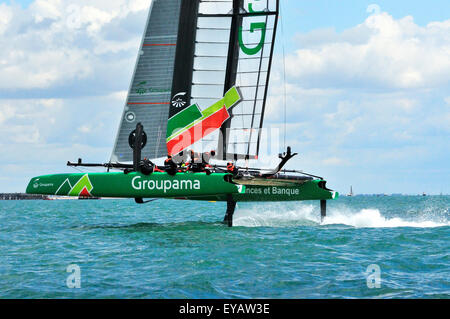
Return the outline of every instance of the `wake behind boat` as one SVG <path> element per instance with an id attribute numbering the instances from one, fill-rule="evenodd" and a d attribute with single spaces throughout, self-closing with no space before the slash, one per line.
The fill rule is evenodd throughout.
<path id="1" fill-rule="evenodd" d="M 81 159 L 75 163 L 67 162 L 70 167 L 106 167 L 108 172 L 46 175 L 31 179 L 26 193 L 65 196 L 134 198 L 137 203 L 144 203 L 144 198 L 170 198 L 192 200 L 227 201 L 227 210 L 224 220 L 231 227 L 236 201 L 289 201 L 320 200 L 322 219 L 326 214 L 326 200 L 335 199 L 339 194 L 326 188 L 326 181 L 321 177 L 294 170 L 283 170 L 286 163 L 297 154 L 288 147 L 285 153 L 279 155 L 281 163 L 274 169 L 249 168 L 248 161 L 258 160 L 279 11 L 279 0 L 257 1 L 239 0 L 227 1 L 175 0 L 153 0 L 134 73 L 111 158 L 108 163 L 100 164 L 83 163 Z M 167 165 L 157 166 L 149 160 L 168 156 Z M 213 165 L 210 160 L 227 161 L 227 165 Z M 208 150 L 217 150 L 217 155 L 205 157 Z M 237 167 L 237 161 L 245 161 L 244 165 Z M 186 158 L 189 152 L 191 156 L 189 163 Z"/>

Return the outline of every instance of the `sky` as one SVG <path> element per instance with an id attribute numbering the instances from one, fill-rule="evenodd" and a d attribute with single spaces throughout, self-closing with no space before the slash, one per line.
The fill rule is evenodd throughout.
<path id="1" fill-rule="evenodd" d="M 289 168 L 296 168 L 325 177 L 330 188 L 346 194 L 352 184 L 354 193 L 450 194 L 450 4 L 448 0 L 411 1 L 317 0 L 313 1 L 281 0 L 281 15 L 265 121 L 265 127 L 284 127 L 284 92 L 286 88 L 287 142 L 299 155 L 289 163 Z M 0 192 L 23 192 L 30 178 L 39 175 L 74 171 L 65 164 L 80 157 L 89 162 L 105 162 L 109 159 L 135 63 L 150 1 L 146 0 L 95 0 L 74 2 L 65 0 L 0 1 Z"/>

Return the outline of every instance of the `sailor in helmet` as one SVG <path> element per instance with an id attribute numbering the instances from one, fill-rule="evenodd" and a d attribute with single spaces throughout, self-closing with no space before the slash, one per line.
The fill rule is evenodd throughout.
<path id="1" fill-rule="evenodd" d="M 210 168 L 211 167 L 210 162 L 211 158 L 215 157 L 216 153 L 215 154 L 215 150 L 211 150 L 210 152 L 206 152 L 202 154 L 202 162 L 206 168 Z"/>
<path id="2" fill-rule="evenodd" d="M 233 162 L 228 162 L 227 165 L 227 172 L 233 174 L 233 176 L 237 176 L 239 171 L 238 170 L 238 169 L 234 164 Z"/>
<path id="3" fill-rule="evenodd" d="M 173 160 L 171 155 L 169 153 L 167 157 L 167 158 L 164 163 L 165 165 L 165 170 L 168 174 L 173 176 L 176 175 L 178 166 L 177 165 Z"/>

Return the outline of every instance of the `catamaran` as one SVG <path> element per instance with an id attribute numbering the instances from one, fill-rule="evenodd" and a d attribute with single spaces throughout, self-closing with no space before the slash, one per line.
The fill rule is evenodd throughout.
<path id="1" fill-rule="evenodd" d="M 279 12 L 279 0 L 153 0 L 150 9 L 134 72 L 111 157 L 108 163 L 67 162 L 70 167 L 103 167 L 107 171 L 94 173 L 72 173 L 48 175 L 31 178 L 26 193 L 62 196 L 132 198 L 139 204 L 145 203 L 144 199 L 162 198 L 227 202 L 224 223 L 232 227 L 236 202 L 287 201 L 319 200 L 322 220 L 326 215 L 326 201 L 337 198 L 338 193 L 327 188 L 325 180 L 321 177 L 300 171 L 284 169 L 285 164 L 296 155 L 289 146 L 280 156 L 280 164 L 274 169 L 248 168 L 249 161 L 258 161 Z M 211 165 L 209 172 L 185 170 L 170 174 L 162 167 L 157 171 L 148 167 L 149 159 L 158 159 L 169 155 L 174 156 L 194 150 L 201 153 L 212 149 L 216 151 L 215 159 L 234 163 L 245 161 L 238 175 L 228 171 L 224 165 Z"/>

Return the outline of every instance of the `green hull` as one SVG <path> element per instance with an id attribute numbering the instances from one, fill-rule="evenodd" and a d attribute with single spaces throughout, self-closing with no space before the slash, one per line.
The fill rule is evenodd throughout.
<path id="1" fill-rule="evenodd" d="M 328 200 L 337 198 L 338 193 L 325 188 L 325 182 L 317 180 L 300 181 L 279 180 L 273 179 L 269 180 L 243 181 L 228 182 L 230 174 L 214 173 L 210 175 L 203 173 L 179 173 L 175 176 L 171 176 L 165 173 L 154 173 L 148 176 L 135 172 L 127 174 L 113 172 L 109 173 L 89 173 L 61 174 L 40 176 L 31 179 L 26 191 L 29 194 L 34 194 L 68 196 L 118 197 L 123 198 L 175 198 L 195 200 L 226 201 L 230 194 L 235 201 L 291 201 L 314 200 Z"/>
<path id="2" fill-rule="evenodd" d="M 329 200 L 338 199 L 339 193 L 325 188 L 326 181 L 316 180 L 311 180 L 300 182 L 288 181 L 284 180 L 274 183 L 274 180 L 269 180 L 255 185 L 253 184 L 245 184 L 245 181 L 235 181 L 243 184 L 246 189 L 242 192 L 232 194 L 233 200 L 237 202 L 269 202 L 292 201 L 319 200 Z M 227 201 L 227 195 L 223 194 L 217 194 L 219 195 L 211 196 L 187 197 L 185 199 L 196 200 L 223 201 Z"/>

